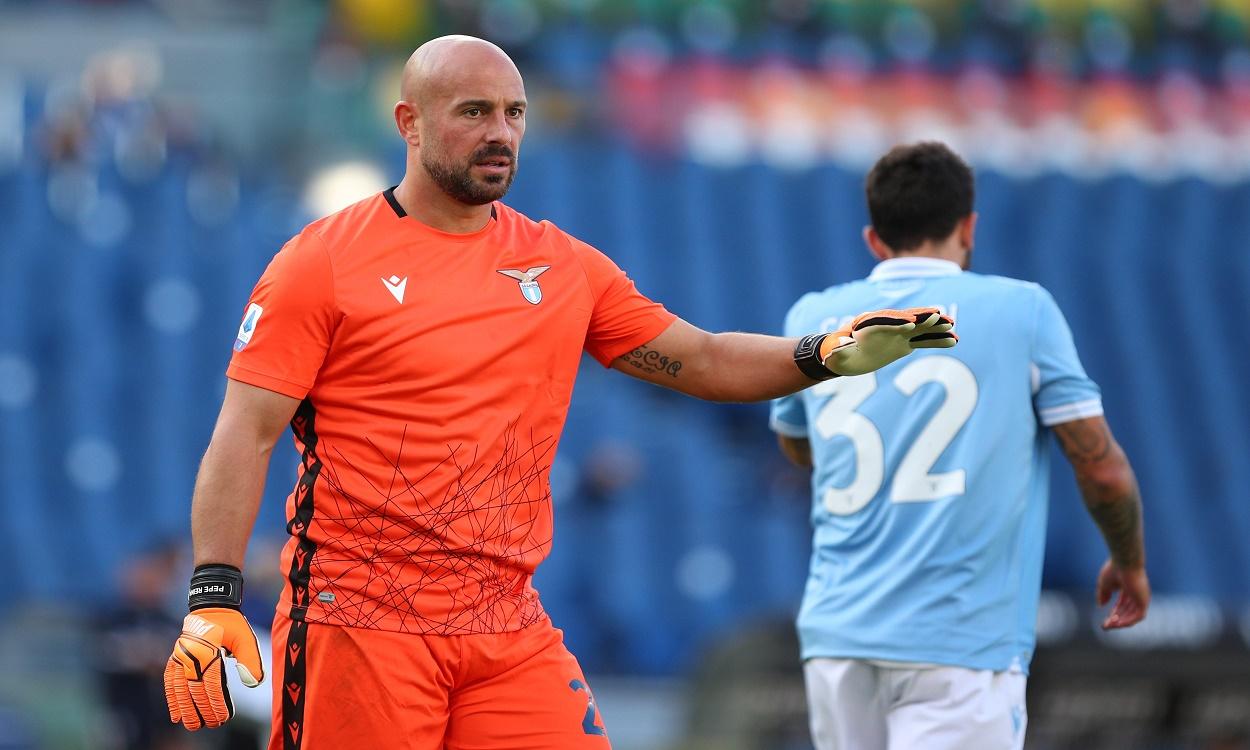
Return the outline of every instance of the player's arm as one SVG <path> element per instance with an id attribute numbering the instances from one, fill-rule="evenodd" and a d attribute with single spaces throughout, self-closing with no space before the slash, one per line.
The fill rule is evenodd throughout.
<path id="1" fill-rule="evenodd" d="M 1119 599 L 1102 626 L 1109 629 L 1132 626 L 1144 618 L 1150 601 L 1150 586 L 1146 575 L 1141 500 L 1135 476 L 1126 456 L 1114 438 L 1104 418 L 1096 416 L 1053 425 L 1053 429 L 1066 456 L 1072 466 L 1087 509 L 1097 525 L 1109 549 L 1110 558 L 1102 568 L 1097 583 L 1097 598 L 1100 605 L 1106 604 L 1116 590 L 1120 591 Z"/>
<path id="2" fill-rule="evenodd" d="M 812 468 L 811 447 L 810 441 L 806 438 L 799 438 L 778 434 L 778 442 L 782 453 L 795 465 L 801 468 Z"/>
<path id="3" fill-rule="evenodd" d="M 222 564 L 241 569 L 247 545 L 258 510 L 273 448 L 288 426 L 300 402 L 294 398 L 234 380 L 228 380 L 223 405 L 196 480 L 192 502 L 192 532 L 195 565 Z"/>
<path id="4" fill-rule="evenodd" d="M 192 531 L 196 566 L 189 589 L 189 611 L 165 671 L 164 682 L 171 721 L 192 730 L 220 726 L 234 714 L 225 676 L 225 655 L 234 656 L 242 682 L 252 688 L 264 679 L 263 664 L 254 632 L 240 611 L 243 582 L 241 570 L 247 544 L 259 507 L 272 450 L 299 405 L 299 400 L 229 379 L 223 405 L 197 476 L 192 503 Z"/>
<path id="5" fill-rule="evenodd" d="M 947 348 L 956 344 L 951 321 L 932 308 L 914 308 L 902 311 L 886 310 L 861 314 L 844 329 L 827 334 L 815 334 L 800 339 L 734 332 L 712 334 L 678 319 L 655 338 L 614 360 L 611 365 L 619 371 L 705 400 L 728 402 L 762 401 L 788 395 L 829 377 L 869 373 L 911 353 L 915 348 Z"/>
<path id="6" fill-rule="evenodd" d="M 679 318 L 651 341 L 617 358 L 612 364 L 613 368 L 643 380 L 670 388 L 695 397 L 715 401 L 757 401 L 783 396 L 809 386 L 816 382 L 797 367 L 793 358 L 797 339 L 742 333 L 710 334 Z"/>

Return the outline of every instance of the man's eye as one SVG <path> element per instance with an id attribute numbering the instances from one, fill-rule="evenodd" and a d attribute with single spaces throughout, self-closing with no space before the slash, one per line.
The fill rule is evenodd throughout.
<path id="1" fill-rule="evenodd" d="M 478 117 L 481 113 L 481 109 L 476 107 L 465 110 L 465 114 L 471 117 Z"/>
<path id="2" fill-rule="evenodd" d="M 517 107 L 513 107 L 508 110 L 509 116 L 515 117 L 519 117 L 523 115 L 523 110 Z"/>

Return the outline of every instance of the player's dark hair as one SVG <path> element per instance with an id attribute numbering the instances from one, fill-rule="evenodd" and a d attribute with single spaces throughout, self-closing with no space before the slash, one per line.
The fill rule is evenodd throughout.
<path id="1" fill-rule="evenodd" d="M 958 222 L 973 213 L 974 179 L 970 167 L 942 142 L 922 142 L 894 147 L 874 165 L 866 179 L 867 202 L 873 228 L 884 243 L 898 253 L 916 249 L 927 240 L 940 241 L 950 236 Z"/>

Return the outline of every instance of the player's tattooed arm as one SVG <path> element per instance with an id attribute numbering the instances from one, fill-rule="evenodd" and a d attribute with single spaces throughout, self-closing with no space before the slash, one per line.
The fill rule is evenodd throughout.
<path id="1" fill-rule="evenodd" d="M 1072 465 L 1087 508 L 1102 533 L 1114 562 L 1122 568 L 1140 568 L 1144 563 L 1141 499 L 1136 479 L 1124 453 L 1112 435 L 1104 418 L 1100 416 L 1058 424 L 1053 429 L 1065 454 Z"/>
<path id="2" fill-rule="evenodd" d="M 682 361 L 645 344 L 620 357 L 623 362 L 648 375 L 662 374 L 676 379 L 683 366 Z"/>
<path id="3" fill-rule="evenodd" d="M 706 400 L 722 402 L 742 402 L 759 401 L 785 396 L 812 385 L 813 381 L 796 366 L 793 357 L 796 339 L 736 332 L 712 333 L 702 330 L 678 318 L 654 338 L 615 358 L 611 364 L 614 369 L 642 380 Z"/>

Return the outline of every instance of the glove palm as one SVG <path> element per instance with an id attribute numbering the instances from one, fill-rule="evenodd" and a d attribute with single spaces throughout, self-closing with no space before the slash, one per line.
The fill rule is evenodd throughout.
<path id="1" fill-rule="evenodd" d="M 953 321 L 934 308 L 909 308 L 904 310 L 879 310 L 858 315 L 849 325 L 830 334 L 821 342 L 820 357 L 826 368 L 838 375 L 851 376 L 864 374 L 881 368 L 919 348 L 949 348 L 955 346 L 959 337 L 952 331 Z"/>

